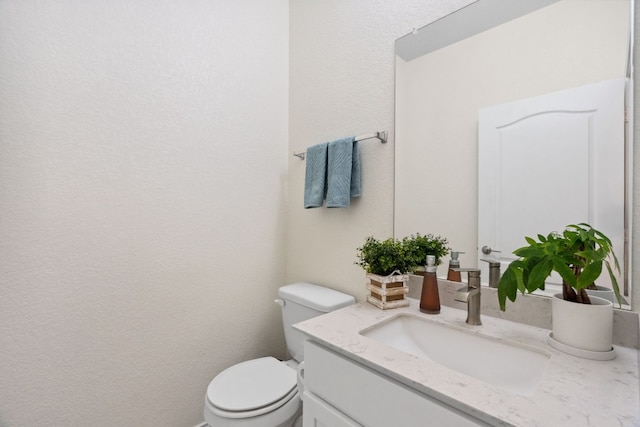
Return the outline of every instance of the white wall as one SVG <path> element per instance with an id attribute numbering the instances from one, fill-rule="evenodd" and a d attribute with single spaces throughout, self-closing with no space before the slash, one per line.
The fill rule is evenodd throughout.
<path id="1" fill-rule="evenodd" d="M 192 426 L 200 422 L 206 385 L 221 369 L 246 358 L 270 354 L 284 356 L 279 307 L 271 302 L 284 279 L 285 193 L 287 160 L 288 2 L 201 0 L 174 1 L 7 0 L 0 2 L 0 426 Z"/>
<path id="2" fill-rule="evenodd" d="M 634 88 L 633 101 L 633 136 L 634 140 L 633 165 L 633 174 L 632 183 L 633 189 L 632 224 L 631 249 L 632 257 L 631 261 L 632 273 L 632 287 L 636 283 L 640 282 L 640 262 L 638 262 L 640 251 L 640 171 L 638 165 L 640 165 L 640 149 L 638 149 L 638 140 L 640 137 L 640 65 L 638 62 L 640 59 L 640 0 L 633 0 L 634 8 L 634 34 L 633 57 L 634 61 L 633 68 Z M 634 311 L 640 311 L 640 292 L 636 289 L 632 294 L 632 301 L 631 306 Z"/>
<path id="3" fill-rule="evenodd" d="M 290 3 L 290 108 L 289 207 L 287 246 L 287 281 L 306 280 L 329 286 L 349 293 L 362 300 L 365 294 L 363 270 L 353 264 L 356 259 L 356 248 L 362 245 L 369 234 L 383 239 L 393 236 L 394 166 L 394 99 L 395 39 L 470 2 L 466 1 L 429 0 L 376 1 L 364 0 L 297 0 Z M 304 151 L 307 146 L 345 136 L 369 133 L 388 129 L 391 141 L 385 145 L 371 140 L 361 144 L 363 196 L 353 200 L 349 209 L 303 209 L 304 162 L 290 155 L 295 151 Z M 429 230 L 415 230 L 424 234 Z"/>

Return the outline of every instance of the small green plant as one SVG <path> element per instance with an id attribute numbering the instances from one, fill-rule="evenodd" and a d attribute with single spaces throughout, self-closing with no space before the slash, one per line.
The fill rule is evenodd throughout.
<path id="1" fill-rule="evenodd" d="M 449 252 L 447 239 L 431 235 L 422 235 L 418 233 L 399 240 L 391 238 L 382 241 L 371 236 L 367 237 L 364 245 L 358 248 L 358 261 L 354 262 L 368 273 L 385 276 L 397 271 L 404 274 L 413 271 L 419 266 L 426 265 L 426 255 L 435 255 L 439 264 L 441 258 Z"/>
<path id="2" fill-rule="evenodd" d="M 391 238 L 381 241 L 372 236 L 368 236 L 363 246 L 357 248 L 359 260 L 354 263 L 363 268 L 366 272 L 385 276 L 397 271 L 401 273 L 406 273 L 415 267 L 406 255 L 406 249 L 402 241 Z"/>
<path id="3" fill-rule="evenodd" d="M 434 255 L 436 260 L 436 265 L 438 265 L 442 262 L 441 258 L 447 255 L 450 250 L 447 239 L 439 236 L 435 236 L 431 234 L 423 235 L 417 233 L 403 239 L 403 243 L 406 249 L 406 255 L 415 266 L 422 266 L 426 265 L 426 255 Z"/>
<path id="4" fill-rule="evenodd" d="M 604 265 L 608 272 L 617 301 L 622 304 L 617 280 L 612 270 L 620 271 L 619 264 L 612 247 L 611 241 L 601 232 L 586 224 L 582 223 L 577 225 L 568 225 L 562 234 L 553 232 L 546 236 L 538 235 L 538 240 L 529 237 L 525 238 L 529 245 L 518 249 L 512 252 L 520 258 L 514 261 L 507 267 L 498 284 L 498 296 L 501 310 L 505 310 L 506 300 L 515 301 L 518 291 L 531 293 L 538 289 L 544 289 L 545 281 L 554 270 L 561 276 L 563 283 L 563 300 L 587 304 L 591 304 L 586 288 L 595 287 L 594 282 L 601 275 Z"/>

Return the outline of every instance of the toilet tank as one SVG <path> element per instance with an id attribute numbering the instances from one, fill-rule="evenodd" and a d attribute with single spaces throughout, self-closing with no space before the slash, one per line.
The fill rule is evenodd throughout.
<path id="1" fill-rule="evenodd" d="M 278 292 L 282 309 L 284 332 L 288 351 L 291 356 L 300 363 L 303 359 L 303 344 L 306 337 L 303 333 L 293 328 L 293 324 L 330 312 L 355 303 L 354 297 L 325 287 L 308 283 L 297 283 L 281 287 Z"/>

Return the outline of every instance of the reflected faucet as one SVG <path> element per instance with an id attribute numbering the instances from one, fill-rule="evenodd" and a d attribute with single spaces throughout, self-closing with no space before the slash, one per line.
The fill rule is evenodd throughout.
<path id="1" fill-rule="evenodd" d="M 500 261 L 495 259 L 482 259 L 480 260 L 489 263 L 489 281 L 488 286 L 493 288 L 497 288 L 501 275 L 500 269 L 501 267 Z"/>
<path id="2" fill-rule="evenodd" d="M 469 268 L 454 269 L 461 272 L 468 272 L 468 281 L 467 285 L 457 289 L 454 295 L 454 300 L 467 303 L 467 316 L 466 323 L 472 325 L 482 325 L 480 315 L 481 290 L 480 269 Z"/>

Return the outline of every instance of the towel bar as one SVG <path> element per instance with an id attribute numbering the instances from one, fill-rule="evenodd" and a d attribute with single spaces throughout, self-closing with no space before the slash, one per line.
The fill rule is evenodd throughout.
<path id="1" fill-rule="evenodd" d="M 388 131 L 381 131 L 373 133 L 357 136 L 353 139 L 356 141 L 361 141 L 375 138 L 379 139 L 382 144 L 386 143 L 388 139 Z M 293 156 L 300 158 L 301 160 L 305 160 L 306 152 L 293 152 Z"/>

